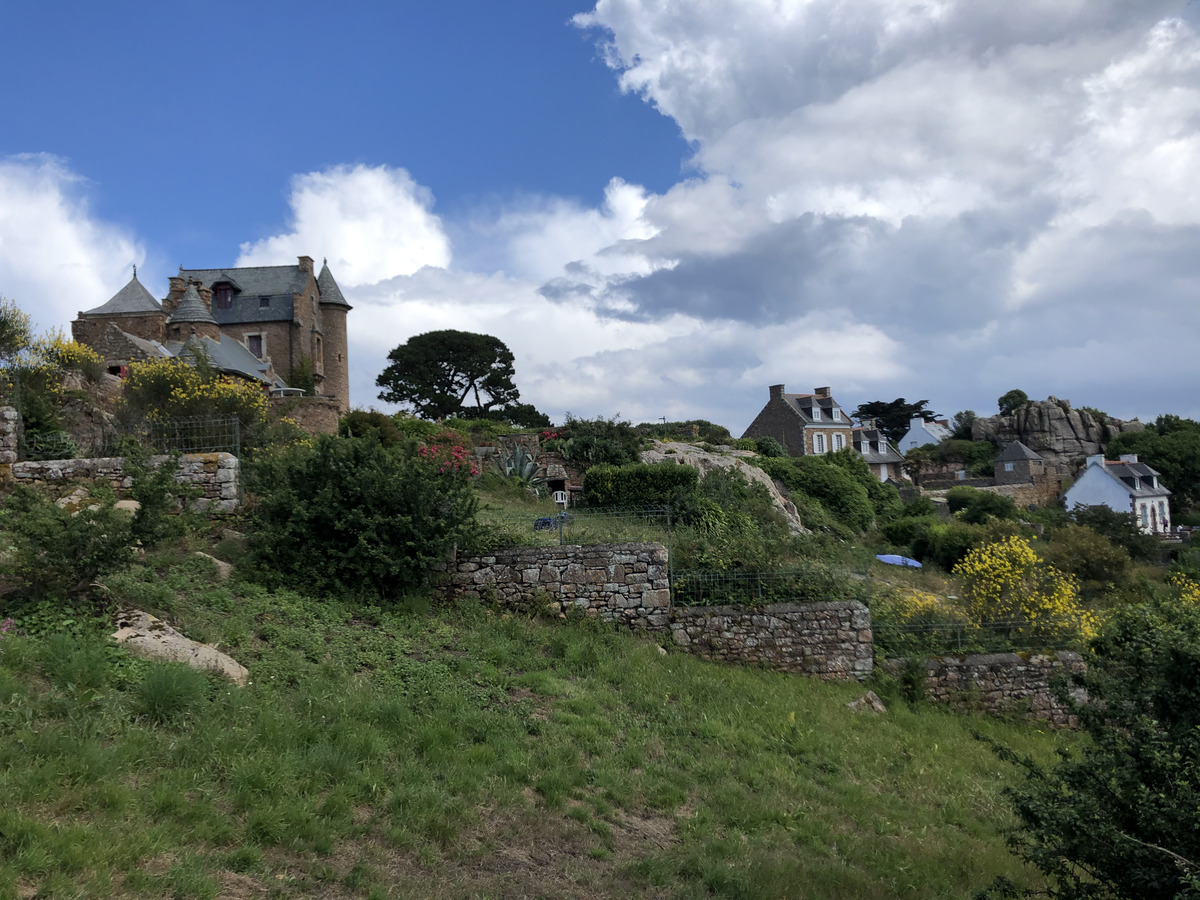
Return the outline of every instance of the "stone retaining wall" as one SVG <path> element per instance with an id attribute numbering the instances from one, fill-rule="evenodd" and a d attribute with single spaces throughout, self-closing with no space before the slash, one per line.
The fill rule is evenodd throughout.
<path id="1" fill-rule="evenodd" d="M 10 465 L 11 477 L 15 484 L 40 485 L 61 485 L 64 489 L 100 480 L 108 482 L 119 496 L 131 486 L 131 478 L 124 474 L 124 459 L 119 457 L 21 462 Z M 239 460 L 231 454 L 222 452 L 182 455 L 176 481 L 197 486 L 200 492 L 199 505 L 225 511 L 235 509 L 239 504 Z M 169 457 L 163 456 L 152 457 L 151 465 L 159 465 Z"/>
<path id="2" fill-rule="evenodd" d="M 332 397 L 318 396 L 316 397 L 277 397 L 269 399 L 269 405 L 273 415 L 291 419 L 303 430 L 310 434 L 316 435 L 337 433 L 341 411 L 338 400 Z"/>
<path id="3" fill-rule="evenodd" d="M 1065 705 L 1054 696 L 1051 687 L 1053 681 L 1070 673 L 1084 671 L 1085 664 L 1079 654 L 1067 650 L 1055 653 L 1037 654 L 1000 653 L 927 659 L 923 675 L 923 686 L 926 699 L 960 709 L 979 710 L 995 714 L 1022 714 L 1058 725 L 1072 727 L 1076 724 Z M 886 667 L 896 675 L 910 663 L 904 660 L 889 660 Z M 1082 699 L 1082 695 L 1073 691 L 1075 699 Z"/>
<path id="4" fill-rule="evenodd" d="M 517 548 L 481 557 L 458 559 L 448 572 L 448 592 L 453 596 L 488 600 L 511 606 L 542 605 L 564 614 L 572 611 L 620 623 L 639 630 L 666 629 L 669 619 L 670 597 L 666 548 L 659 543 Z"/>
<path id="5" fill-rule="evenodd" d="M 873 655 L 869 609 L 859 603 L 773 604 L 758 610 L 727 607 L 671 607 L 666 547 L 652 543 L 515 549 L 481 557 L 457 559 L 449 568 L 447 591 L 452 596 L 482 599 L 508 605 L 536 605 L 563 614 L 574 612 L 616 622 L 642 632 L 669 637 L 678 648 L 708 659 L 767 666 L 776 669 L 834 679 L 863 678 L 872 671 Z"/>
<path id="6" fill-rule="evenodd" d="M 675 645 L 703 658 L 728 662 L 763 665 L 777 670 L 812 675 L 833 680 L 861 679 L 871 674 L 873 666 L 873 644 L 870 610 L 858 601 L 770 604 L 760 609 L 741 607 L 679 607 L 672 610 L 670 628 Z"/>

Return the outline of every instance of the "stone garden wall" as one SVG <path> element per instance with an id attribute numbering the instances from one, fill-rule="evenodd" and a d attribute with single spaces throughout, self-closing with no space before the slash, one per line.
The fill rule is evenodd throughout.
<path id="1" fill-rule="evenodd" d="M 678 648 L 708 659 L 766 666 L 780 670 L 843 680 L 861 678 L 871 673 L 873 658 L 869 610 L 860 603 L 774 604 L 759 610 L 725 607 L 671 607 L 666 548 L 659 543 L 515 549 L 481 557 L 458 559 L 449 567 L 447 593 L 453 596 L 488 600 L 504 605 L 536 605 L 563 614 L 573 612 L 616 622 L 639 631 L 670 638 Z"/>
<path id="2" fill-rule="evenodd" d="M 481 557 L 457 559 L 448 572 L 448 592 L 453 596 L 488 600 L 513 607 L 537 604 L 563 614 L 571 612 L 598 617 L 640 630 L 666 629 L 669 622 L 670 597 L 666 548 L 659 543 L 517 548 Z"/>
<path id="3" fill-rule="evenodd" d="M 130 486 L 132 481 L 124 472 L 124 459 L 119 457 L 21 462 L 10 465 L 11 480 L 16 484 L 60 486 L 65 490 L 99 481 L 107 481 L 120 497 Z M 194 485 L 199 489 L 200 505 L 227 511 L 234 509 L 239 505 L 239 460 L 230 453 L 183 454 L 176 478 L 179 482 Z M 166 460 L 166 456 L 153 457 L 151 463 L 157 465 Z"/>
<path id="4" fill-rule="evenodd" d="M 874 652 L 870 610 L 858 601 L 768 605 L 763 607 L 681 607 L 670 604 L 667 549 L 658 543 L 520 548 L 474 558 L 458 558 L 447 567 L 444 591 L 451 596 L 485 600 L 502 605 L 545 608 L 555 613 L 593 616 L 669 640 L 678 649 L 715 661 L 758 666 L 833 680 L 861 680 L 873 672 Z M 920 679 L 929 701 L 954 707 L 1000 714 L 1025 714 L 1059 725 L 1074 725 L 1070 712 L 1053 695 L 1050 684 L 1061 675 L 1082 670 L 1085 664 L 1077 653 L 1065 652 L 1038 654 L 1005 653 L 928 659 Z M 885 666 L 896 675 L 909 663 L 890 659 Z"/>
<path id="5" fill-rule="evenodd" d="M 871 674 L 874 659 L 870 610 L 857 600 L 800 604 L 786 603 L 767 605 L 759 609 L 740 607 L 676 607 L 671 612 L 670 631 L 676 646 L 707 659 L 744 664 L 757 664 L 781 671 L 812 675 L 832 680 L 862 679 Z"/>
<path id="6" fill-rule="evenodd" d="M 1053 680 L 1070 673 L 1084 671 L 1085 664 L 1079 654 L 1067 650 L 1055 653 L 1035 654 L 1001 653 L 933 658 L 925 661 L 922 681 L 926 699 L 960 709 L 979 710 L 994 714 L 1018 714 L 1048 721 L 1054 725 L 1073 726 L 1075 722 L 1065 705 L 1054 696 L 1051 687 Z M 909 663 L 904 660 L 889 660 L 886 667 L 894 673 L 900 673 Z M 1075 694 L 1075 699 L 1082 699 L 1081 695 Z"/>

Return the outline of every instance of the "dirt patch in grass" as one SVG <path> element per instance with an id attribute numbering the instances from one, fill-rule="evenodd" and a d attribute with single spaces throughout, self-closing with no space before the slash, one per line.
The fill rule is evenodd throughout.
<path id="1" fill-rule="evenodd" d="M 479 824 L 461 834 L 451 847 L 400 850 L 379 835 L 340 844 L 329 856 L 300 860 L 283 853 L 271 853 L 268 865 L 277 872 L 287 872 L 285 890 L 289 896 L 327 900 L 365 896 L 373 888 L 380 888 L 389 896 L 421 900 L 437 898 L 573 898 L 577 900 L 605 900 L 630 897 L 663 898 L 673 895 L 631 874 L 637 861 L 669 848 L 675 839 L 674 819 L 617 812 L 598 829 L 538 804 L 525 809 L 482 809 Z M 221 872 L 222 896 L 248 900 L 266 895 L 260 881 Z"/>

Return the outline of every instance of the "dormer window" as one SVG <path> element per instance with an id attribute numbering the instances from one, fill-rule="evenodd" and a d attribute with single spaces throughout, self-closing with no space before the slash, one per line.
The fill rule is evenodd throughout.
<path id="1" fill-rule="evenodd" d="M 820 421 L 822 417 L 820 407 L 814 406 L 812 409 L 812 417 L 814 421 Z"/>
<path id="2" fill-rule="evenodd" d="M 832 417 L 833 421 L 841 421 L 841 414 L 840 409 L 836 408 L 832 408 Z"/>
<path id="3" fill-rule="evenodd" d="M 214 306 L 216 309 L 227 310 L 232 308 L 233 291 L 231 285 L 216 285 L 213 290 Z"/>
<path id="4" fill-rule="evenodd" d="M 270 296 L 261 296 L 259 299 L 259 308 L 270 308 Z"/>

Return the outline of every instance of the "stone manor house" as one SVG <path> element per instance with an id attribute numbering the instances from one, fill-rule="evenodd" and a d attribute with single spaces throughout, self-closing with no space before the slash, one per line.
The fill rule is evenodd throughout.
<path id="1" fill-rule="evenodd" d="M 170 278 L 168 295 L 160 302 L 137 280 L 136 269 L 129 283 L 103 305 L 80 313 L 72 323 L 73 339 L 98 351 L 110 372 L 118 375 L 130 361 L 193 354 L 199 345 L 213 365 L 227 373 L 261 382 L 274 395 L 290 394 L 296 382 L 311 373 L 316 393 L 335 401 L 341 413 L 350 410 L 346 314 L 351 310 L 326 262 L 316 275 L 312 257 L 300 256 L 297 265 L 185 270 Z"/>

